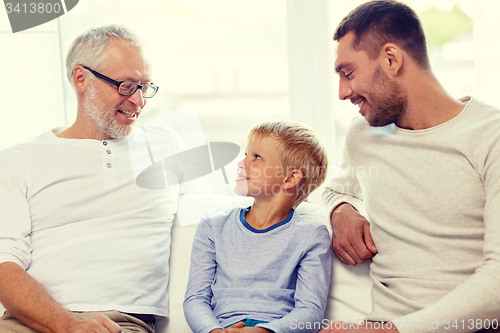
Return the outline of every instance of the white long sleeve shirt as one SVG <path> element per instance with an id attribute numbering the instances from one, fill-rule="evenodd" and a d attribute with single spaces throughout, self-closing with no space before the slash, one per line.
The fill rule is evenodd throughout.
<path id="1" fill-rule="evenodd" d="M 473 332 L 500 320 L 500 110 L 471 99 L 456 118 L 435 127 L 422 130 L 405 130 L 393 125 L 377 128 L 368 126 L 362 118 L 354 119 L 347 132 L 343 163 L 337 176 L 330 181 L 324 194 L 324 200 L 330 211 L 341 202 L 349 202 L 360 211 L 364 209 L 371 224 L 371 232 L 378 251 L 371 265 L 373 311 L 368 318 L 372 320 L 395 322 L 400 332 L 445 332 Z"/>

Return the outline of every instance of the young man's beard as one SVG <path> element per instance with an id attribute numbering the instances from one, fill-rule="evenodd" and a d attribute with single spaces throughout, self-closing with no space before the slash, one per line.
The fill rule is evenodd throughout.
<path id="1" fill-rule="evenodd" d="M 370 126 L 379 127 L 388 125 L 393 123 L 397 124 L 406 109 L 407 103 L 407 99 L 399 85 L 391 80 L 386 74 L 384 74 L 380 66 L 378 66 L 375 71 L 373 77 L 373 85 L 378 91 L 372 98 L 372 102 L 370 103 L 371 109 L 366 120 Z"/>
<path id="2" fill-rule="evenodd" d="M 99 131 L 112 138 L 122 138 L 127 136 L 132 132 L 135 122 L 130 125 L 124 125 L 122 126 L 117 122 L 116 117 L 117 109 L 106 109 L 105 104 L 99 96 L 94 85 L 90 85 L 88 91 L 87 95 L 83 102 L 83 108 L 88 117 L 92 119 Z"/>

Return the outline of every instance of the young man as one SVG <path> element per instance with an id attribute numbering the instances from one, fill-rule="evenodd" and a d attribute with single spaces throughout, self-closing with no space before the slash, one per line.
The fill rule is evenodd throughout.
<path id="1" fill-rule="evenodd" d="M 0 153 L 0 209 L 2 216 L 0 224 L 0 301 L 9 311 L 0 321 L 0 332 L 153 332 L 154 316 L 166 316 L 168 312 L 167 286 L 170 231 L 176 207 L 165 191 L 142 189 L 136 185 L 131 160 L 131 142 L 143 138 L 143 133 L 133 131 L 133 127 L 148 99 L 155 95 L 158 88 L 151 81 L 150 64 L 144 59 L 138 39 L 124 27 L 104 26 L 85 32 L 74 41 L 67 56 L 68 77 L 76 92 L 78 104 L 77 117 L 71 127 L 50 130 L 31 141 L 8 148 Z M 175 149 L 182 145 L 172 136 L 169 146 Z"/>
<path id="2" fill-rule="evenodd" d="M 355 265 L 373 257 L 371 266 L 373 310 L 367 319 L 386 323 L 375 327 L 390 331 L 406 331 L 433 332 L 437 331 L 470 332 L 493 327 L 500 317 L 500 293 L 492 292 L 500 287 L 500 110 L 469 97 L 458 100 L 449 95 L 434 76 L 429 64 L 424 33 L 417 15 L 407 6 L 398 1 L 368 1 L 347 15 L 337 28 L 333 39 L 338 42 L 335 67 L 340 77 L 339 98 L 359 105 L 361 117 L 354 120 L 347 130 L 343 163 L 339 175 L 330 181 L 324 193 L 324 200 L 331 217 L 334 253 L 346 264 Z M 367 212 L 366 218 L 358 213 L 362 206 Z M 367 322 L 367 327 L 357 327 L 362 331 L 374 326 Z M 367 170 L 378 170 L 371 175 Z"/>
<path id="3" fill-rule="evenodd" d="M 200 223 L 194 238 L 190 274 L 184 305 L 184 311 L 188 323 L 195 333 L 240 332 L 254 333 L 279 332 L 316 332 L 323 317 L 331 271 L 331 242 L 326 226 L 317 220 L 297 215 L 294 208 L 325 180 L 327 161 L 326 151 L 315 132 L 297 123 L 276 121 L 259 124 L 250 131 L 244 160 L 239 163 L 239 175 L 235 189 L 235 193 L 255 198 L 252 206 L 245 209 L 239 208 L 219 214 L 207 215 Z"/>

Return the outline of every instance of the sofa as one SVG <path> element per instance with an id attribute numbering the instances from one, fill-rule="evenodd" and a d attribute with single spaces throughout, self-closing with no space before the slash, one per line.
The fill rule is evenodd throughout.
<path id="1" fill-rule="evenodd" d="M 175 219 L 172 229 L 172 240 L 171 247 L 169 287 L 169 318 L 157 320 L 157 333 L 191 333 L 183 314 L 183 301 L 189 273 L 191 246 L 197 224 L 182 225 L 179 221 L 197 219 L 201 211 L 212 209 L 216 201 L 206 203 L 205 207 L 199 207 L 198 212 L 180 206 L 178 213 L 179 218 Z M 321 322 L 322 327 L 327 323 L 338 320 L 355 322 L 365 317 L 371 311 L 371 299 L 370 292 L 372 284 L 369 278 L 369 262 L 355 266 L 346 266 L 334 257 L 332 264 L 332 276 L 325 315 L 325 320 Z M 326 214 L 320 209 L 318 204 L 304 203 L 297 208 L 298 213 L 316 217 L 322 221 L 328 226 Z M 242 200 L 236 204 L 242 207 L 249 205 L 249 201 Z M 0 305 L 0 311 L 4 308 Z M 218 200 L 216 205 L 221 204 Z"/>

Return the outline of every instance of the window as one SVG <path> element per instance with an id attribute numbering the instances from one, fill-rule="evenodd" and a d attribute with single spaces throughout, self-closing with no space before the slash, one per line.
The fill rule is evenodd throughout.
<path id="1" fill-rule="evenodd" d="M 153 82 L 161 87 L 158 94 L 150 100 L 139 120 L 143 122 L 169 111 L 190 105 L 196 106 L 207 141 L 230 141 L 244 147 L 246 143 L 246 133 L 251 125 L 259 121 L 272 118 L 289 119 L 287 50 L 286 33 L 286 13 L 285 0 L 270 1 L 194 0 L 149 1 L 144 5 L 138 6 L 136 1 L 88 0 L 78 4 L 73 16 L 67 15 L 60 18 L 63 55 L 75 36 L 88 28 L 111 23 L 123 24 L 138 34 L 146 46 L 145 54 L 153 63 Z M 73 93 L 67 84 L 67 108 L 70 113 L 74 113 L 76 109 Z"/>
<path id="2" fill-rule="evenodd" d="M 196 105 L 207 141 L 230 141 L 244 147 L 246 131 L 254 122 L 272 118 L 290 119 L 304 122 L 316 129 L 325 140 L 330 150 L 333 166 L 341 145 L 346 125 L 357 115 L 356 107 L 338 100 L 337 77 L 332 68 L 334 58 L 332 37 L 334 29 L 343 16 L 364 0 L 277 0 L 273 1 L 211 0 L 153 0 L 142 6 L 131 0 L 88 0 L 79 2 L 73 10 L 56 20 L 20 33 L 2 33 L 0 37 L 4 46 L 0 55 L 3 65 L 2 86 L 4 119 L 0 124 L 2 133 L 1 148 L 29 139 L 54 126 L 70 125 L 75 118 L 76 100 L 66 78 L 64 62 L 68 46 L 75 36 L 87 28 L 108 23 L 124 24 L 134 30 L 144 39 L 147 54 L 153 63 L 154 81 L 162 88 L 149 103 L 140 121 L 145 121 L 170 110 L 192 104 Z M 471 94 L 491 104 L 496 104 L 496 82 L 500 74 L 500 22 L 494 15 L 500 8 L 500 2 L 493 0 L 406 0 L 423 18 L 427 15 L 453 16 L 459 33 L 429 48 L 433 70 L 446 89 L 455 97 Z M 425 28 L 428 37 L 452 26 L 447 20 L 433 20 L 439 24 Z M 0 25 L 2 32 L 11 30 L 5 13 Z M 473 17 L 472 34 L 469 25 Z"/>

